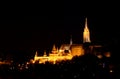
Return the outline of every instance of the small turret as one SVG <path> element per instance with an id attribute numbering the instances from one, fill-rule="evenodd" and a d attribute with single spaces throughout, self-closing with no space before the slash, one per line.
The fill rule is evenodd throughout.
<path id="1" fill-rule="evenodd" d="M 53 55 L 54 54 L 57 53 L 57 50 L 54 43 L 52 50 Z"/>
<path id="2" fill-rule="evenodd" d="M 36 50 L 35 57 L 39 56 L 38 55 L 38 52 Z"/>
<path id="3" fill-rule="evenodd" d="M 47 56 L 46 51 L 44 51 L 44 55 L 42 56 Z"/>

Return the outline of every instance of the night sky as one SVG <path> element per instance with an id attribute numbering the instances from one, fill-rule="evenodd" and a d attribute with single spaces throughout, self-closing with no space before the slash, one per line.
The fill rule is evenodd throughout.
<path id="1" fill-rule="evenodd" d="M 118 29 L 120 24 L 118 19 L 119 19 L 118 11 L 116 7 L 118 6 L 111 6 L 111 4 L 99 4 L 101 5 L 95 4 L 91 6 L 89 5 L 85 7 L 85 5 L 83 6 L 76 1 L 73 2 L 65 2 L 61 4 L 55 4 L 48 7 L 47 8 L 37 9 L 38 10 L 33 12 L 35 12 L 39 11 L 38 15 L 36 16 L 29 16 L 9 15 L 11 14 L 7 15 L 1 16 L 0 25 L 0 49 L 3 50 L 46 50 L 51 49 L 51 48 L 54 43 L 59 46 L 60 44 L 65 43 L 69 43 L 70 35 L 72 35 L 73 39 L 73 43 L 82 43 L 82 34 L 84 26 L 85 17 L 89 18 L 88 19 L 88 26 L 90 30 L 91 36 L 91 41 L 99 43 L 105 43 L 114 45 L 118 44 L 119 36 L 119 29 Z"/>

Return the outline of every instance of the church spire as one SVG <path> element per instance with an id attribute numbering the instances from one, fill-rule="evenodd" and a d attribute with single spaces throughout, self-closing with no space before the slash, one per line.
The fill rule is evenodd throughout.
<path id="1" fill-rule="evenodd" d="M 36 50 L 35 57 L 39 56 L 38 55 L 38 52 Z"/>
<path id="2" fill-rule="evenodd" d="M 34 61 L 37 60 L 38 54 L 37 50 L 34 57 Z"/>
<path id="3" fill-rule="evenodd" d="M 71 34 L 70 41 L 70 45 L 74 44 L 73 43 L 72 39 L 72 35 Z"/>
<path id="4" fill-rule="evenodd" d="M 88 42 L 90 43 L 91 42 L 90 39 L 90 34 L 87 23 L 87 17 L 85 20 L 85 26 L 83 34 L 83 43 Z"/>
<path id="5" fill-rule="evenodd" d="M 56 51 L 56 48 L 54 43 L 52 50 L 52 51 Z"/>

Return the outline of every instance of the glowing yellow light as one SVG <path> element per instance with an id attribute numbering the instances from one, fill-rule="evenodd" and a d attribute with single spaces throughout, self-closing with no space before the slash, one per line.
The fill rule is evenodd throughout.
<path id="1" fill-rule="evenodd" d="M 63 50 L 59 50 L 59 52 L 63 52 Z"/>

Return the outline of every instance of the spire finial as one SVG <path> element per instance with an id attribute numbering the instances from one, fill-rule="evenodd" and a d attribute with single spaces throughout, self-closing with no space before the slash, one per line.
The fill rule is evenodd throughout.
<path id="1" fill-rule="evenodd" d="M 85 19 L 85 28 L 88 28 L 87 20 L 87 16 Z"/>

